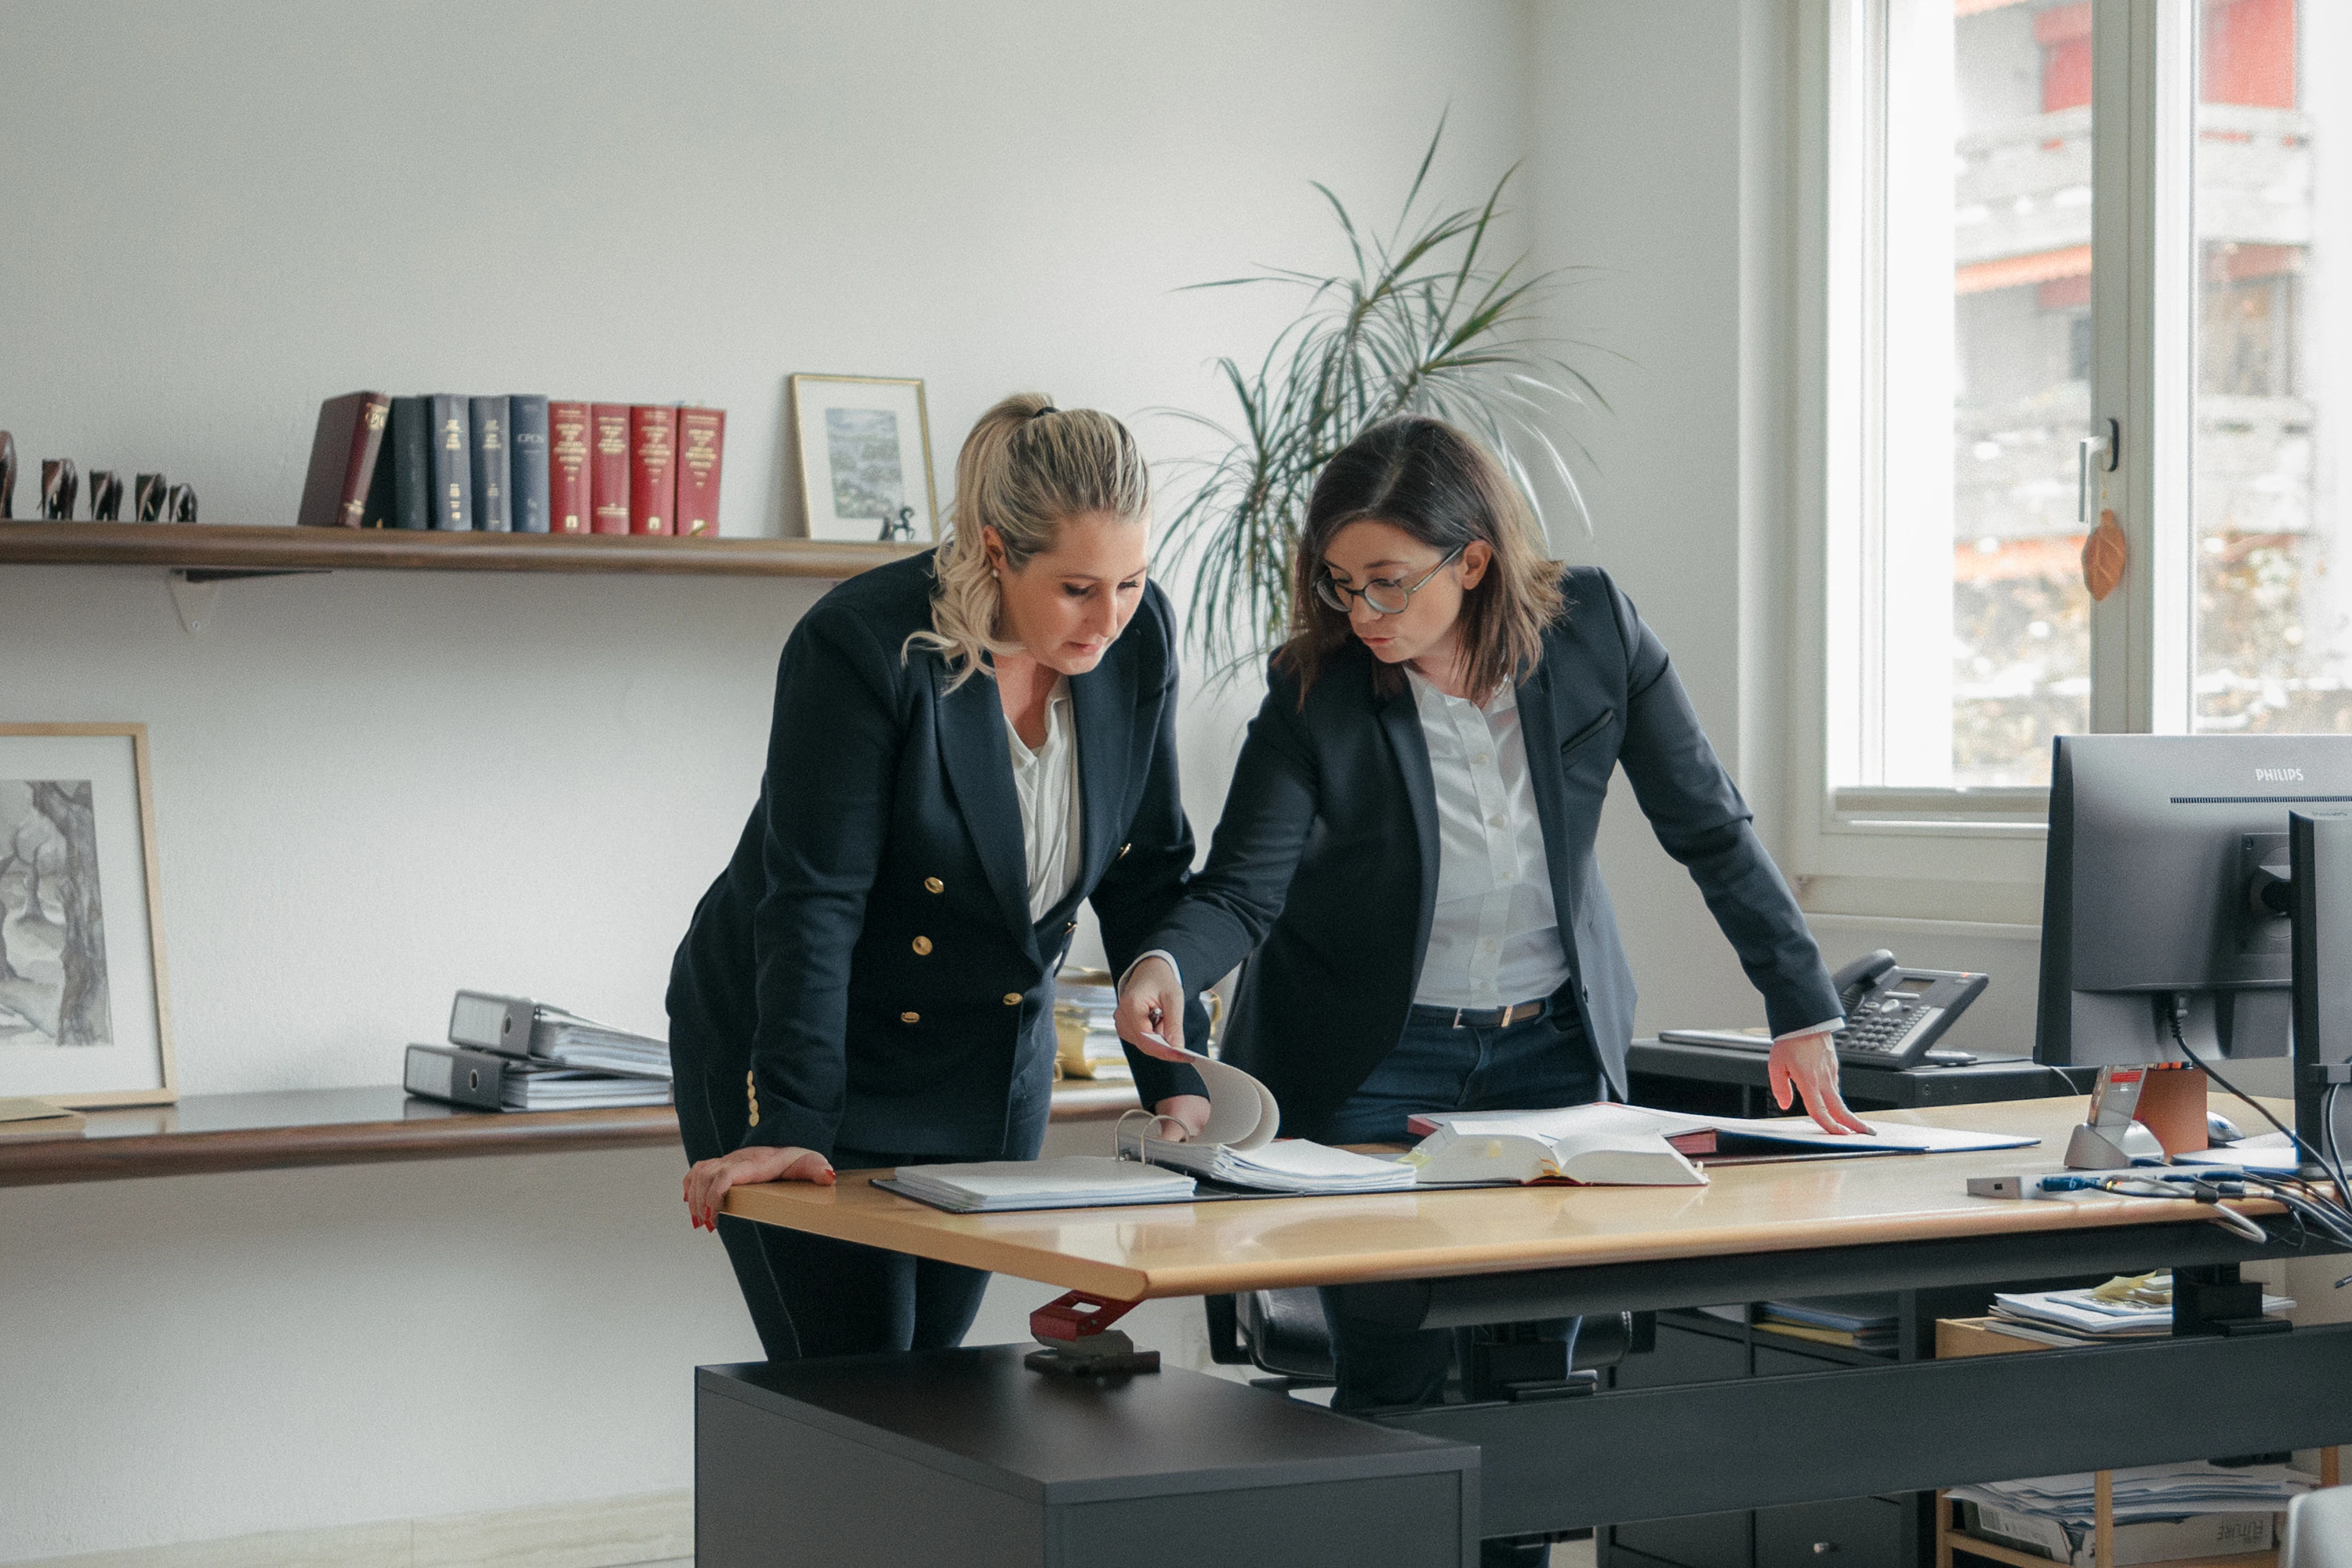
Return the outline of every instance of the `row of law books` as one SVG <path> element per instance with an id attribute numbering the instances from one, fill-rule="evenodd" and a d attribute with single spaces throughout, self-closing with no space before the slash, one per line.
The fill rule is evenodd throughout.
<path id="1" fill-rule="evenodd" d="M 364 390 L 327 399 L 321 404 L 297 522 L 302 525 L 446 531 L 716 536 L 726 416 L 724 410 L 690 405 L 597 403 L 552 399 L 543 395 L 395 396 Z"/>
<path id="2" fill-rule="evenodd" d="M 412 1044 L 406 1049 L 403 1085 L 409 1094 L 482 1110 L 520 1111 L 663 1105 L 672 1099 L 672 1072 L 667 1041 L 606 1026 L 528 998 L 460 990 L 454 1000 L 446 1045 Z"/>

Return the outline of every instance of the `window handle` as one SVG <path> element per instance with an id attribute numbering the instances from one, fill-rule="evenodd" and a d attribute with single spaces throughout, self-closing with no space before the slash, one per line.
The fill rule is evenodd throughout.
<path id="1" fill-rule="evenodd" d="M 2119 424 L 2114 417 L 2104 420 L 2105 433 L 2080 437 L 2078 444 L 2078 522 L 2088 528 L 2091 520 L 2090 510 L 2091 473 L 2094 461 L 2097 461 L 2104 472 L 2115 472 L 2119 465 Z"/>

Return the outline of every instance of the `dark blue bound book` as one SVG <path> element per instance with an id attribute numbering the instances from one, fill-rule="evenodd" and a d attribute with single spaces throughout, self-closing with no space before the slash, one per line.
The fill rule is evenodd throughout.
<path id="1" fill-rule="evenodd" d="M 423 395 L 393 397 L 385 444 L 379 458 L 380 468 L 390 471 L 393 492 L 389 526 L 400 529 L 426 530 L 432 526 L 432 426 L 431 398 Z"/>
<path id="2" fill-rule="evenodd" d="M 550 532 L 549 398 L 542 395 L 512 395 L 508 397 L 510 454 L 509 490 L 512 528 L 514 531 Z"/>
<path id="3" fill-rule="evenodd" d="M 472 453 L 473 526 L 479 531 L 511 531 L 509 398 L 501 396 L 475 396 L 470 399 Z"/>
<path id="4" fill-rule="evenodd" d="M 472 441 L 468 399 L 459 395 L 433 395 L 430 398 L 430 424 L 432 503 L 432 528 L 442 531 L 469 531 L 473 530 Z"/>

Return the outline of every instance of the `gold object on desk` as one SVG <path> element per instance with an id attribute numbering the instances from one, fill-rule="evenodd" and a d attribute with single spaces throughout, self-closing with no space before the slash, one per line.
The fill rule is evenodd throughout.
<path id="1" fill-rule="evenodd" d="M 923 885 L 927 891 L 936 895 L 943 893 L 944 888 L 943 882 L 940 878 L 933 876 L 925 879 Z"/>
<path id="2" fill-rule="evenodd" d="M 2200 1205 L 2107 1194 L 2064 1203 L 2023 1203 L 1968 1195 L 1968 1177 L 2057 1170 L 2082 1100 L 2074 1096 L 1878 1114 L 1878 1121 L 2035 1135 L 2040 1147 L 1960 1153 L 1716 1167 L 1706 1188 L 1528 1186 L 957 1216 L 871 1187 L 870 1173 L 843 1172 L 835 1187 L 779 1183 L 730 1190 L 725 1213 L 1124 1300 L 1305 1286 L 1513 1271 L 2130 1225 L 2205 1224 Z M 2271 1214 L 2276 1205 L 2247 1201 L 2246 1213 Z"/>
<path id="3" fill-rule="evenodd" d="M 928 956 L 933 950 L 933 943 L 927 935 L 917 935 L 910 944 L 915 954 Z"/>

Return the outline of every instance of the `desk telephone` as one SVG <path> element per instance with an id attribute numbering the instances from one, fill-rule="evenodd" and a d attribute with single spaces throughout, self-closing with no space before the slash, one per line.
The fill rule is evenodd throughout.
<path id="1" fill-rule="evenodd" d="M 1990 983 L 1987 974 L 1904 968 L 1888 950 L 1880 949 L 1857 959 L 1832 975 L 1848 1026 L 1835 1033 L 1832 1040 L 1842 1063 L 1891 1070 L 1907 1069 L 1930 1059 L 1930 1049 Z M 1662 1042 L 1705 1045 L 1765 1051 L 1770 1048 L 1769 1031 L 1678 1030 L 1661 1030 Z M 1965 1053 L 1937 1053 L 1932 1059 L 1939 1065 L 1971 1062 Z"/>
<path id="2" fill-rule="evenodd" d="M 1904 968 L 1888 950 L 1879 949 L 1851 963 L 1832 975 L 1848 1024 L 1832 1037 L 1842 1062 L 1898 1070 L 1915 1066 L 1989 983 L 1986 974 Z"/>

